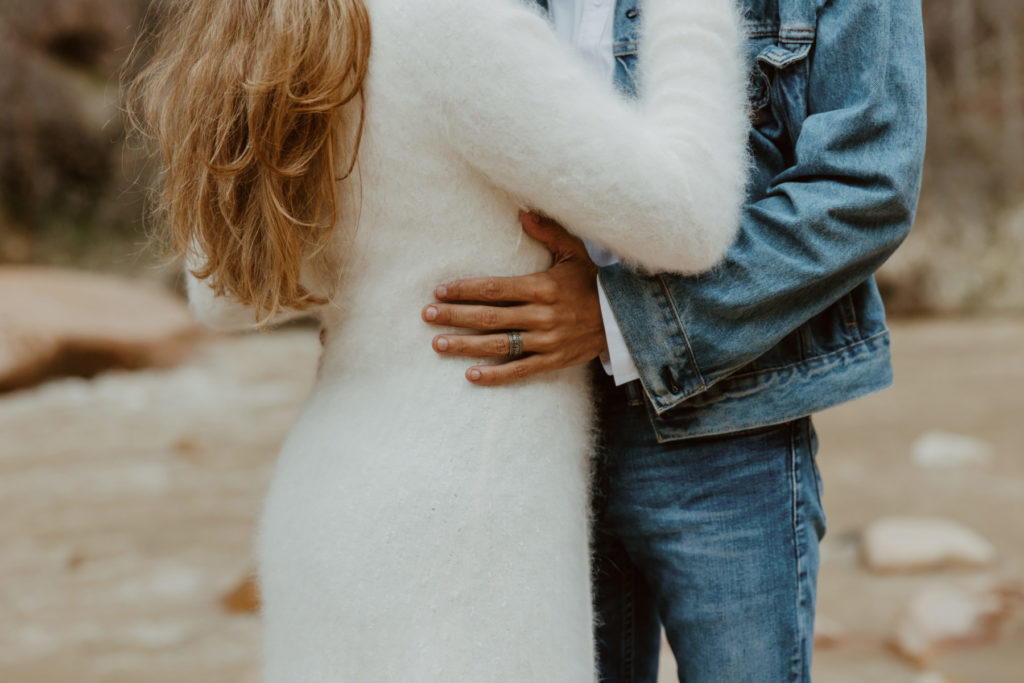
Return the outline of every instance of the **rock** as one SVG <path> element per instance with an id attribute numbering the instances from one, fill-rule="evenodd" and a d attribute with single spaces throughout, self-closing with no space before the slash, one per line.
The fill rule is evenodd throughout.
<path id="1" fill-rule="evenodd" d="M 153 620 L 129 624 L 118 633 L 113 634 L 121 644 L 125 646 L 145 650 L 165 650 L 181 646 L 193 639 L 197 630 L 195 626 L 187 622 L 159 621 Z"/>
<path id="2" fill-rule="evenodd" d="M 221 598 L 221 605 L 228 612 L 234 614 L 254 614 L 259 612 L 260 604 L 260 598 L 254 574 L 249 574 L 233 589 Z"/>
<path id="3" fill-rule="evenodd" d="M 911 458 L 915 465 L 925 468 L 950 468 L 968 466 L 982 466 L 989 465 L 993 458 L 993 447 L 985 441 L 973 437 L 940 431 L 932 431 L 924 434 L 915 441 L 911 449 Z"/>
<path id="4" fill-rule="evenodd" d="M 144 0 L 45 0 L 37 2 L 0 3 L 0 18 L 10 23 L 24 45 L 79 68 L 90 68 L 106 74 L 115 73 L 125 59 L 122 50 L 130 46 L 133 38 L 132 31 L 149 4 Z"/>
<path id="5" fill-rule="evenodd" d="M 116 110 L 81 72 L 71 69 L 22 42 L 20 29 L 6 25 L 0 16 L 0 95 L 5 103 L 13 103 L 0 111 L 0 184 L 8 190 L 5 207 L 12 219 L 30 225 L 40 221 L 46 211 L 78 209 L 109 190 L 107 183 L 113 176 L 116 159 L 103 124 L 117 117 Z"/>
<path id="6" fill-rule="evenodd" d="M 199 593 L 203 588 L 205 580 L 203 572 L 195 567 L 176 561 L 165 561 L 148 572 L 134 575 L 121 581 L 112 595 L 126 604 L 138 603 L 143 601 L 158 602 L 164 601 L 171 602 L 187 599 Z"/>
<path id="7" fill-rule="evenodd" d="M 1005 594 L 995 588 L 970 589 L 955 584 L 928 584 L 913 595 L 888 644 L 901 657 L 919 666 L 925 666 L 940 652 L 952 648 L 988 642 L 996 637 L 1000 625 L 1009 614 L 1009 601 Z"/>
<path id="8" fill-rule="evenodd" d="M 47 377 L 65 375 L 90 376 L 109 368 L 135 369 L 150 366 L 170 366 L 183 359 L 197 337 L 198 329 L 183 300 L 149 283 L 90 273 L 47 268 L 1 266 L 0 271 L 0 392 L 31 385 Z"/>
<path id="9" fill-rule="evenodd" d="M 941 673 L 934 671 L 928 671 L 920 674 L 916 677 L 914 683 L 955 683 L 950 679 Z"/>
<path id="10" fill-rule="evenodd" d="M 990 542 L 972 530 L 952 520 L 934 517 L 907 517 L 882 518 L 869 525 L 863 532 L 861 542 L 861 560 L 872 571 L 913 571 L 935 569 L 953 565 L 982 566 L 991 562 L 996 556 L 996 550 Z"/>
<path id="11" fill-rule="evenodd" d="M 994 202 L 985 207 L 968 207 L 959 200 L 969 192 L 963 192 L 960 197 L 943 199 L 933 195 L 922 198 L 914 229 L 909 237 L 878 273 L 878 284 L 890 314 L 1006 312 L 1018 313 L 1024 309 L 1024 269 L 1020 268 L 1024 253 L 1024 206 L 1018 197 L 1006 203 Z"/>
<path id="12" fill-rule="evenodd" d="M 261 676 L 258 670 L 254 670 L 249 672 L 240 679 L 238 683 L 261 683 Z"/>
<path id="13" fill-rule="evenodd" d="M 137 225 L 144 212 L 135 183 L 149 184 L 143 176 L 142 154 L 126 143 L 117 86 L 118 76 L 135 40 L 142 17 L 152 3 L 155 14 L 163 4 L 146 0 L 42 0 L 34 2 L 0 1 L 0 131 L 0 210 L 24 233 L 22 241 L 0 240 L 0 256 L 30 262 L 52 252 L 54 239 L 60 245 L 80 232 L 80 239 L 92 243 L 94 226 L 115 230 Z"/>
<path id="14" fill-rule="evenodd" d="M 853 567 L 858 566 L 862 534 L 861 530 L 852 530 L 841 533 L 826 535 L 819 545 L 820 560 L 823 566 L 832 566 Z"/>
<path id="15" fill-rule="evenodd" d="M 820 649 L 829 648 L 833 648 L 841 645 L 846 635 L 845 628 L 837 621 L 826 616 L 820 615 L 815 616 L 814 633 L 814 647 Z"/>

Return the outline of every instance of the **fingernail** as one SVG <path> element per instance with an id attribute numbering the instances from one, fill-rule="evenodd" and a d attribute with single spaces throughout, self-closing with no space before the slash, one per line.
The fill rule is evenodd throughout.
<path id="1" fill-rule="evenodd" d="M 441 299 L 446 298 L 448 293 L 447 288 L 443 285 L 435 288 L 435 294 L 436 298 Z"/>
<path id="2" fill-rule="evenodd" d="M 469 380 L 475 382 L 480 380 L 482 376 L 481 371 L 474 369 L 469 371 L 468 376 Z"/>
<path id="3" fill-rule="evenodd" d="M 449 341 L 445 338 L 439 338 L 436 342 L 436 346 L 437 350 L 443 352 L 448 350 L 449 346 Z"/>
<path id="4" fill-rule="evenodd" d="M 433 321 L 437 319 L 438 315 L 438 309 L 432 306 L 428 306 L 425 311 L 425 318 L 429 321 Z"/>

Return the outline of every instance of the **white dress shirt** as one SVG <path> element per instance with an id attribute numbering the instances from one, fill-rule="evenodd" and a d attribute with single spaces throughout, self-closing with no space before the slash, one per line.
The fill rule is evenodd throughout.
<path id="1" fill-rule="evenodd" d="M 576 48 L 594 70 L 596 75 L 612 84 L 615 72 L 615 61 L 613 52 L 615 0 L 549 0 L 549 6 L 556 33 L 562 40 Z M 606 372 L 613 376 L 616 386 L 640 378 L 628 351 L 623 336 L 599 281 L 598 290 L 608 349 L 607 354 L 602 354 L 601 360 Z M 598 245 L 585 239 L 586 247 L 593 261 L 600 267 L 619 262 L 617 257 Z"/>

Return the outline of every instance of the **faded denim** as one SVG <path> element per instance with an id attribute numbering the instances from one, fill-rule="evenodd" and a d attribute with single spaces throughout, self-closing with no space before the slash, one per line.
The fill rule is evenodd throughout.
<path id="1" fill-rule="evenodd" d="M 739 237 L 721 264 L 709 273 L 690 277 L 636 272 L 621 263 L 600 269 L 600 279 L 641 379 L 619 389 L 597 372 L 602 447 L 595 470 L 595 579 L 599 668 L 607 683 L 655 683 L 660 625 L 664 624 L 685 683 L 809 682 L 819 541 L 826 530 L 811 414 L 886 387 L 893 379 L 883 303 L 872 275 L 908 234 L 918 204 L 926 127 L 925 64 L 920 0 L 739 0 L 745 23 L 749 80 L 751 170 Z M 643 7 L 640 0 L 619 0 L 615 12 L 616 84 L 633 96 Z"/>
<path id="2" fill-rule="evenodd" d="M 677 659 L 679 680 L 688 683 L 776 683 L 810 680 L 816 581 L 819 563 L 818 542 L 825 532 L 825 517 L 821 503 L 821 482 L 815 460 L 818 442 L 809 417 L 740 433 L 660 443 L 648 418 L 653 414 L 636 381 L 618 389 L 602 377 L 603 399 L 600 415 L 606 440 L 596 462 L 594 494 L 594 580 L 600 679 L 604 683 L 656 683 L 662 623 Z"/>
<path id="3" fill-rule="evenodd" d="M 732 432 L 791 420 L 881 389 L 892 383 L 888 333 L 881 298 L 872 275 L 907 235 L 914 218 L 920 186 L 926 125 L 924 42 L 919 0 L 864 0 L 840 3 L 823 0 L 743 0 L 750 78 L 752 170 L 739 238 L 721 265 L 708 274 L 692 277 L 638 273 L 621 264 L 601 268 L 600 279 L 656 415 L 655 427 L 663 440 Z M 616 84 L 627 93 L 635 93 L 634 77 L 643 3 L 619 0 L 615 15 Z"/>

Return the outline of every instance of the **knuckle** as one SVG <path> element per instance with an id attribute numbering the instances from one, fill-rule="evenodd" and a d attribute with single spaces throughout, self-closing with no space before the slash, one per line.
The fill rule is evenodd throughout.
<path id="1" fill-rule="evenodd" d="M 507 355 L 509 350 L 509 346 L 507 337 L 503 335 L 496 336 L 490 342 L 490 351 L 496 355 Z"/>
<path id="2" fill-rule="evenodd" d="M 536 286 L 534 294 L 536 299 L 541 303 L 552 304 L 557 301 L 558 293 L 558 286 L 552 281 L 546 278 Z"/>
<path id="3" fill-rule="evenodd" d="M 515 379 L 523 379 L 527 377 L 530 373 L 529 368 L 524 364 L 517 364 L 512 367 L 512 373 Z"/>
<path id="4" fill-rule="evenodd" d="M 485 326 L 493 328 L 498 324 L 498 312 L 490 308 L 486 308 L 481 311 L 479 318 L 481 323 Z"/>
<path id="5" fill-rule="evenodd" d="M 550 330 L 554 328 L 557 322 L 557 317 L 553 310 L 546 308 L 539 312 L 537 318 L 538 325 L 545 330 Z"/>
<path id="6" fill-rule="evenodd" d="M 499 281 L 495 279 L 488 279 L 485 280 L 481 289 L 482 293 L 487 297 L 498 297 L 502 292 L 502 287 Z"/>
<path id="7" fill-rule="evenodd" d="M 536 350 L 544 352 L 554 351 L 558 348 L 559 344 L 557 335 L 548 333 L 546 334 L 538 335 L 535 342 Z"/>

